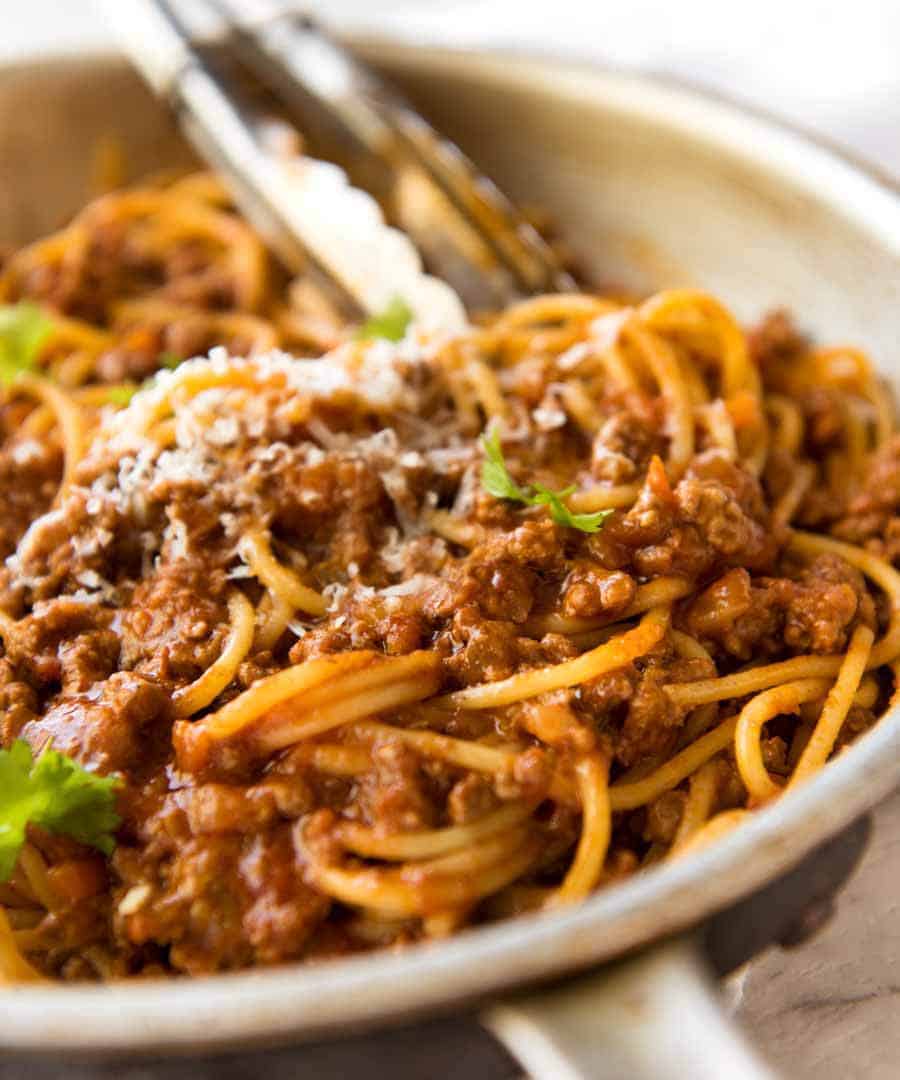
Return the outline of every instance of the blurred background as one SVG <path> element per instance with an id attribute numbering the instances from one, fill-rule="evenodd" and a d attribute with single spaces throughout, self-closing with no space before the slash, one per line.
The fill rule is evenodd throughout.
<path id="1" fill-rule="evenodd" d="M 686 80 L 775 113 L 843 145 L 900 179 L 900 1 L 888 0 L 753 0 L 749 4 L 725 0 L 631 0 L 615 5 L 594 0 L 313 0 L 304 6 L 335 27 L 395 36 L 417 43 L 539 51 Z M 900 983 L 900 913 L 895 888 L 900 871 L 900 796 L 878 810 L 874 842 L 861 870 L 842 897 L 837 915 L 820 936 L 795 953 L 774 952 L 755 962 L 744 979 L 739 1013 L 771 1060 L 799 1080 L 883 1080 L 900 1075 L 900 1027 L 895 1018 Z M 5 21 L 0 41 L 0 62 L 46 52 L 73 51 L 112 45 L 111 36 L 89 0 L 27 0 Z"/>
<path id="2" fill-rule="evenodd" d="M 728 0 L 630 0 L 619 5 L 587 0 L 423 0 L 309 0 L 303 6 L 336 25 L 396 35 L 419 42 L 541 50 L 685 78 L 769 109 L 840 140 L 900 174 L 900 5 L 894 0 L 758 0 L 746 4 Z M 37 48 L 72 49 L 104 44 L 110 39 L 90 0 L 30 0 L 17 6 L 15 19 L 6 19 L 0 41 L 0 60 Z"/>

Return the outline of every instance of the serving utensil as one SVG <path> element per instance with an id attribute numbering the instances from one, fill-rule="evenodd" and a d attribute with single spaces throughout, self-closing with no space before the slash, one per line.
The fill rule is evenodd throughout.
<path id="1" fill-rule="evenodd" d="M 291 270 L 310 270 L 338 307 L 352 317 L 381 310 L 394 296 L 401 296 L 424 328 L 453 331 L 465 324 L 465 310 L 498 308 L 527 295 L 570 289 L 573 282 L 539 234 L 457 147 L 437 133 L 402 96 L 353 54 L 295 9 L 252 0 L 207 0 L 224 22 L 224 35 L 214 44 L 199 44 L 190 20 L 191 5 L 163 0 L 105 0 L 128 53 L 156 92 L 172 105 L 189 139 L 230 185 L 237 203 Z M 296 153 L 287 119 L 297 121 L 304 136 L 327 148 L 339 164 Z M 240 80 L 249 73 L 274 97 L 286 115 L 275 115 L 271 98 L 261 104 Z"/>

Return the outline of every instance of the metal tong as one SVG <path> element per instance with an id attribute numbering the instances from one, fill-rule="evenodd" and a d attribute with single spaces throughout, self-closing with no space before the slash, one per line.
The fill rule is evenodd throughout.
<path id="1" fill-rule="evenodd" d="M 425 329 L 456 330 L 466 322 L 465 310 L 495 309 L 528 295 L 571 289 L 574 285 L 542 238 L 458 148 L 435 131 L 397 91 L 298 10 L 264 0 L 202 0 L 224 22 L 225 34 L 202 42 L 188 20 L 192 3 L 174 0 L 105 0 L 106 10 L 120 32 L 126 50 L 154 90 L 171 104 L 189 140 L 229 184 L 236 202 L 291 271 L 311 273 L 339 309 L 351 319 L 379 311 L 394 297 L 401 296 Z M 304 139 L 325 148 L 332 162 L 285 151 L 284 111 Z M 248 90 L 247 75 L 269 92 L 264 104 Z"/>

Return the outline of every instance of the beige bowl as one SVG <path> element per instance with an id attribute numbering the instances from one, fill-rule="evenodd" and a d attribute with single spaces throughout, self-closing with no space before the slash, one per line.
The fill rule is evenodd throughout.
<path id="1" fill-rule="evenodd" d="M 543 60 L 379 45 L 368 46 L 369 55 L 402 82 L 427 113 L 515 197 L 547 207 L 596 279 L 646 289 L 689 283 L 711 290 L 749 319 L 779 304 L 794 308 L 802 325 L 827 341 L 851 341 L 870 349 L 884 374 L 896 374 L 900 339 L 900 199 L 887 182 L 782 126 L 680 87 Z M 467 933 L 446 944 L 340 963 L 175 983 L 145 982 L 125 987 L 16 990 L 0 995 L 0 1043 L 23 1050 L 181 1050 L 331 1034 L 489 997 L 514 986 L 595 964 L 698 921 L 773 877 L 890 791 L 900 780 L 900 716 L 892 714 L 815 780 L 786 796 L 717 846 L 597 895 L 578 909 Z M 103 136 L 121 137 L 135 175 L 189 159 L 165 116 L 124 64 L 110 57 L 46 61 L 5 69 L 0 80 L 0 242 L 21 241 L 61 223 L 87 196 L 94 149 Z M 708 1011 L 691 1012 L 686 974 L 669 1000 L 714 1028 Z M 554 1026 L 573 1042 L 572 1012 L 558 1005 Z M 599 1029 L 599 1006 L 580 1015 Z M 666 1041 L 660 1036 L 658 1059 L 665 1075 Z"/>

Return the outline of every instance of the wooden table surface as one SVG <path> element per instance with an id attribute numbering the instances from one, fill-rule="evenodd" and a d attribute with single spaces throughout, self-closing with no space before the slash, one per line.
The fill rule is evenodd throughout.
<path id="1" fill-rule="evenodd" d="M 736 1013 L 769 1060 L 793 1080 L 894 1080 L 900 1076 L 900 792 L 876 810 L 874 833 L 861 865 L 840 896 L 835 916 L 814 940 L 793 951 L 772 950 L 752 963 L 744 983 L 744 998 Z"/>

